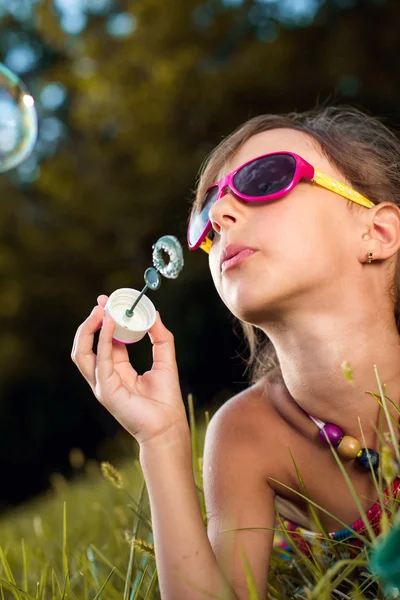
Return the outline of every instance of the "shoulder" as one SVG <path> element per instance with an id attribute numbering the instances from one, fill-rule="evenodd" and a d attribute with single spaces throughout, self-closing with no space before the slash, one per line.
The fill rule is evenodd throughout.
<path id="1" fill-rule="evenodd" d="M 217 446 L 222 450 L 234 443 L 237 448 L 242 443 L 250 445 L 258 452 L 265 447 L 266 439 L 266 428 L 275 430 L 279 420 L 279 416 L 275 408 L 273 400 L 274 388 L 274 376 L 267 375 L 257 382 L 229 399 L 215 412 L 211 419 L 206 432 L 205 446 Z"/>
<path id="2" fill-rule="evenodd" d="M 233 396 L 217 409 L 209 423 L 219 423 L 223 420 L 238 418 L 242 422 L 248 422 L 255 418 L 256 419 L 263 414 L 267 413 L 271 415 L 275 410 L 274 396 L 276 392 L 276 389 L 280 382 L 279 377 L 275 369 L 256 382 L 237 394 Z"/>

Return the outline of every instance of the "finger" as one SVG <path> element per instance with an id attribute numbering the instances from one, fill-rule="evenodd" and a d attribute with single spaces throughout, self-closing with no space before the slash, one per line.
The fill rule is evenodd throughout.
<path id="1" fill-rule="evenodd" d="M 163 325 L 159 312 L 157 310 L 155 323 L 150 329 L 148 333 L 153 346 L 153 368 L 167 369 L 170 370 L 177 370 L 174 338 L 173 334 Z"/>
<path id="2" fill-rule="evenodd" d="M 126 344 L 122 342 L 116 341 L 118 340 L 113 340 L 112 358 L 113 360 L 114 365 L 125 362 L 129 361 L 129 356 Z"/>
<path id="3" fill-rule="evenodd" d="M 108 300 L 108 296 L 104 295 L 99 295 L 97 299 L 98 304 L 104 308 Z"/>
<path id="4" fill-rule="evenodd" d="M 101 323 L 104 315 L 104 309 L 97 305 L 92 311 L 89 316 L 80 326 L 77 331 L 75 336 L 71 355 L 72 359 L 77 366 L 79 370 L 91 385 L 95 385 L 95 371 L 96 357 L 93 351 L 94 333 L 101 327 Z"/>
<path id="5" fill-rule="evenodd" d="M 112 345 L 112 358 L 114 366 L 117 364 L 125 362 L 129 362 L 129 356 L 126 344 L 113 340 Z M 104 295 L 100 295 L 97 299 L 99 303 L 107 303 L 108 297 Z"/>
<path id="6" fill-rule="evenodd" d="M 100 333 L 98 346 L 97 349 L 97 366 L 98 376 L 100 384 L 104 384 L 113 378 L 114 374 L 119 380 L 119 376 L 114 369 L 113 352 L 113 335 L 115 327 L 115 322 L 109 315 L 105 313 L 102 328 Z"/>

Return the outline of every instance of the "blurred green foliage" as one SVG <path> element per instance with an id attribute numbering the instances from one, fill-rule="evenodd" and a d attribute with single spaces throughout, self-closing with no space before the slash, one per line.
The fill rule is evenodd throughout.
<path id="1" fill-rule="evenodd" d="M 51 472 L 60 469 L 68 474 L 68 449 L 81 446 L 87 455 L 96 457 L 99 441 L 113 436 L 118 427 L 97 402 L 69 358 L 74 334 L 102 293 L 109 294 L 119 287 L 142 287 L 144 270 L 151 265 L 151 245 L 163 234 L 174 234 L 185 244 L 187 217 L 198 170 L 207 153 L 225 136 L 245 120 L 260 113 L 307 109 L 319 102 L 345 102 L 363 106 L 397 124 L 400 83 L 396 66 L 400 43 L 398 33 L 400 5 L 396 0 L 255 1 L 251 0 L 139 0 L 71 2 L 29 1 L 0 3 L 0 60 L 17 70 L 36 98 L 40 120 L 39 140 L 33 156 L 23 166 L 0 178 L 0 450 L 6 478 L 13 483 L 0 490 L 0 505 L 15 502 L 47 486 Z M 191 391 L 199 405 L 217 405 L 246 385 L 244 367 L 245 346 L 232 330 L 233 319 L 214 291 L 204 253 L 185 251 L 185 268 L 177 281 L 164 280 L 159 292 L 150 295 L 175 338 L 184 398 Z M 151 366 L 150 343 L 145 341 L 130 350 L 135 367 L 144 371 Z M 24 471 L 23 485 L 13 474 Z"/>

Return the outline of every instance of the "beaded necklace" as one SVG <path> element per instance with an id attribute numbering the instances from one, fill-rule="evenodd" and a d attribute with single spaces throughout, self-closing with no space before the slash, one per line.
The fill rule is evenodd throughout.
<path id="1" fill-rule="evenodd" d="M 353 459 L 355 458 L 360 466 L 369 471 L 372 469 L 375 471 L 379 468 L 379 453 L 372 449 L 368 448 L 362 448 L 360 442 L 356 439 L 350 436 L 345 435 L 343 431 L 337 426 L 331 423 L 325 423 L 307 413 L 310 418 L 319 428 L 319 434 L 320 438 L 324 444 L 329 446 L 329 442 L 335 447 L 338 453 L 342 458 Z"/>
<path id="2" fill-rule="evenodd" d="M 334 446 L 341 457 L 351 459 L 356 459 L 360 466 L 369 471 L 373 469 L 375 473 L 379 466 L 379 453 L 369 448 L 362 448 L 360 443 L 353 437 L 344 435 L 343 431 L 336 425 L 324 422 L 306 413 L 319 429 L 319 436 L 324 444 Z M 367 529 L 364 520 L 361 518 L 350 526 L 335 532 L 328 533 L 330 538 L 338 542 L 346 541 L 349 546 L 349 556 L 354 558 L 364 543 L 358 538 L 354 536 L 354 532 L 364 535 Z M 326 544 L 321 533 L 313 532 L 298 526 L 286 519 L 284 523 L 300 550 L 307 555 L 311 555 L 310 542 L 316 538 L 321 538 L 321 544 Z M 367 511 L 366 516 L 376 535 L 380 534 L 382 511 L 381 503 L 378 501 Z M 383 501 L 383 506 L 386 511 L 391 495 L 396 498 L 400 491 L 400 477 L 396 477 L 390 489 L 384 490 Z M 286 550 L 292 552 L 291 548 L 287 545 Z"/>

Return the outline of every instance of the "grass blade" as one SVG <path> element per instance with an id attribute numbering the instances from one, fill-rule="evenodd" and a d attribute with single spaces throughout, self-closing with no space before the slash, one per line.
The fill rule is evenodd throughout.
<path id="1" fill-rule="evenodd" d="M 15 598 L 29 600 L 37 600 L 27 592 L 23 590 L 18 586 L 10 581 L 8 581 L 0 577 L 0 582 L 2 585 L 2 590 L 3 586 L 7 589 L 9 589 L 14 596 Z"/>
<path id="2" fill-rule="evenodd" d="M 327 590 L 327 579 L 331 580 L 334 575 L 347 565 L 351 567 L 349 572 L 357 566 L 366 566 L 366 561 L 358 560 L 354 558 L 352 559 L 347 559 L 338 561 L 335 565 L 328 570 L 324 577 L 323 576 L 313 590 L 312 597 L 318 600 L 321 598 L 321 593 L 324 591 L 329 591 L 329 598 L 331 593 L 331 589 Z M 344 579 L 349 573 L 348 573 L 342 578 Z M 337 579 L 339 584 L 341 580 Z"/>
<path id="3" fill-rule="evenodd" d="M 49 568 L 49 564 L 45 562 L 45 566 L 42 570 L 40 580 L 37 591 L 37 600 L 43 600 L 45 588 L 47 581 L 47 577 Z"/>
<path id="4" fill-rule="evenodd" d="M 134 561 L 135 551 L 135 547 L 133 543 L 130 544 L 130 549 L 128 565 L 125 583 L 124 592 L 124 600 L 128 600 L 131 587 L 132 589 L 132 574 Z M 140 493 L 138 506 L 139 508 L 139 515 L 137 519 L 134 523 L 132 534 L 132 539 L 136 539 L 140 523 L 140 519 L 146 486 L 143 478 Z"/>
<path id="5" fill-rule="evenodd" d="M 95 546 L 92 544 L 88 549 L 88 554 L 90 550 L 91 552 L 89 559 L 94 565 L 95 565 L 93 553 L 98 554 L 97 555 L 109 568 L 114 569 L 114 573 L 123 581 L 125 582 L 125 577 L 123 573 L 113 565 L 112 564 L 110 560 Z M 97 573 L 96 571 L 96 575 L 97 577 Z M 91 555 L 92 558 L 90 558 Z M 98 585 L 100 585 L 99 582 Z M 98 582 L 98 577 L 97 580 Z"/>
<path id="6" fill-rule="evenodd" d="M 66 598 L 66 591 L 68 576 L 68 570 L 64 578 L 63 589 L 62 588 L 61 600 L 65 600 Z"/>
<path id="7" fill-rule="evenodd" d="M 249 593 L 249 600 L 260 600 L 255 584 L 254 579 L 249 562 L 248 561 L 245 551 L 241 549 L 241 554 L 242 562 L 244 569 L 246 577 L 247 588 Z"/>
<path id="8" fill-rule="evenodd" d="M 100 597 L 100 595 L 106 586 L 113 574 L 115 569 L 112 569 L 112 570 L 107 577 L 101 588 L 94 598 L 92 599 L 94 600 L 98 600 Z"/>
<path id="9" fill-rule="evenodd" d="M 201 484 L 202 475 L 200 471 L 200 464 L 203 462 L 199 458 L 198 438 L 193 399 L 192 394 L 188 394 L 189 417 L 192 448 L 192 461 L 195 483 L 198 493 L 199 491 L 198 497 L 204 522 L 204 516 L 206 512 L 205 500 Z"/>
<path id="10" fill-rule="evenodd" d="M 146 565 L 144 569 L 141 577 L 139 581 L 139 585 L 137 587 L 133 600 L 138 600 L 139 596 L 139 592 L 141 592 L 143 582 L 144 582 L 147 571 L 148 570 L 148 566 Z"/>
<path id="11" fill-rule="evenodd" d="M 366 391 L 365 393 L 369 394 L 374 397 L 374 398 L 383 409 L 383 405 L 379 396 L 375 393 L 371 391 Z M 386 400 L 390 402 L 395 409 L 399 414 L 400 416 L 400 409 L 390 398 L 390 397 L 385 394 L 384 395 Z M 396 418 L 391 415 L 390 414 L 391 421 L 396 424 L 399 429 L 400 427 L 400 423 Z"/>
<path id="12" fill-rule="evenodd" d="M 377 491 L 381 510 L 382 514 L 384 510 L 384 492 L 382 489 L 382 479 L 380 469 L 379 472 L 379 482 L 377 481 L 375 472 L 374 472 L 374 468 L 370 469 L 374 484 Z M 361 424 L 360 418 L 358 418 L 359 425 L 363 442 L 364 447 L 367 447 L 365 436 Z M 382 440 L 380 435 L 380 440 L 379 455 L 382 456 Z M 380 424 L 383 428 L 383 423 L 382 418 Z M 367 455 L 370 463 L 370 459 L 369 455 Z"/>
<path id="13" fill-rule="evenodd" d="M 148 588 L 145 595 L 144 600 L 151 600 L 152 598 L 153 592 L 158 579 L 158 574 L 157 569 L 155 569 L 151 578 L 151 580 Z"/>
<path id="14" fill-rule="evenodd" d="M 12 590 L 13 595 L 16 600 L 22 600 L 21 596 L 19 592 L 20 588 L 17 585 L 11 570 L 10 566 L 2 548 L 0 546 L 0 559 L 2 564 L 9 583 L 12 584 Z"/>
<path id="15" fill-rule="evenodd" d="M 318 570 L 308 556 L 301 551 L 297 546 L 294 540 L 285 526 L 282 518 L 279 512 L 276 509 L 276 514 L 278 522 L 281 526 L 281 531 L 289 544 L 293 551 L 299 559 L 300 564 L 304 563 L 315 580 L 319 579 L 318 578 Z M 312 585 L 310 581 L 306 578 L 303 580 L 310 586 Z"/>
<path id="16" fill-rule="evenodd" d="M 67 578 L 68 568 L 67 543 L 67 519 L 66 506 L 66 502 L 64 502 L 63 505 L 63 547 L 62 551 L 63 557 L 63 574 L 64 580 L 65 582 Z"/>
<path id="17" fill-rule="evenodd" d="M 318 512 L 312 504 L 309 504 L 309 511 L 312 518 L 323 535 L 325 539 L 331 542 L 332 538 L 330 537 L 329 533 L 323 525 L 320 519 Z M 296 472 L 300 485 L 305 496 L 310 499 L 309 495 L 308 493 L 303 479 L 298 468 L 293 455 L 289 447 L 289 452 L 291 456 Z M 335 550 L 334 550 L 336 555 L 336 548 Z"/>
<path id="18" fill-rule="evenodd" d="M 28 592 L 28 564 L 26 550 L 25 544 L 25 540 L 23 538 L 21 541 L 22 551 L 23 571 L 23 582 L 24 590 Z"/>
<path id="19" fill-rule="evenodd" d="M 390 417 L 390 413 L 389 413 L 385 395 L 382 386 L 378 372 L 376 364 L 374 364 L 374 369 L 377 380 L 382 402 L 387 422 L 389 429 L 394 450 L 395 450 L 397 462 L 400 464 L 400 452 L 397 440 L 395 436 L 392 423 Z"/>
<path id="20" fill-rule="evenodd" d="M 376 536 L 358 497 L 350 478 L 345 469 L 339 456 L 334 448 L 330 442 L 331 450 L 339 467 L 344 478 L 361 517 L 367 530 L 372 542 L 376 541 Z M 369 454 L 367 454 L 370 465 L 371 463 Z M 352 529 L 347 524 L 346 528 Z"/>
<path id="21" fill-rule="evenodd" d="M 191 437 L 192 449 L 192 453 L 193 465 L 195 471 L 198 461 L 198 441 L 197 436 L 195 416 L 194 409 L 193 398 L 192 394 L 188 394 L 189 419 L 190 425 Z"/>

